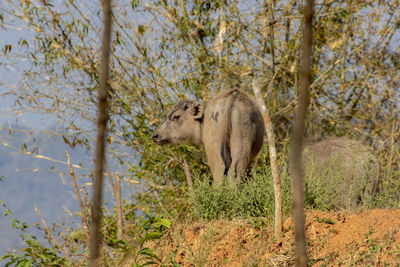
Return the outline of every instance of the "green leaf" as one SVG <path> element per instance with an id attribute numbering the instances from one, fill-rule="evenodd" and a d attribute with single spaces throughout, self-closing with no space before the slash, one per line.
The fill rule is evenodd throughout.
<path id="1" fill-rule="evenodd" d="M 168 229 L 171 227 L 171 222 L 169 220 L 165 219 L 156 219 L 155 223 L 153 224 L 155 228 L 160 228 L 158 227 L 162 226 Z"/>
<path id="2" fill-rule="evenodd" d="M 0 256 L 0 261 L 2 261 L 8 258 L 10 258 L 14 256 L 12 255 L 9 254 L 5 255 L 1 257 Z"/>
<path id="3" fill-rule="evenodd" d="M 6 45 L 5 45 L 3 50 L 4 54 L 6 54 L 10 52 L 11 52 L 12 48 L 12 45 L 10 44 Z"/>
<path id="4" fill-rule="evenodd" d="M 151 233 L 147 233 L 141 240 L 141 243 L 143 243 L 149 240 L 154 240 L 158 239 L 162 236 L 161 233 L 157 232 L 149 232 Z"/>
<path id="5" fill-rule="evenodd" d="M 159 263 L 159 262 L 154 261 L 151 261 L 147 262 L 141 265 L 142 266 L 155 265 Z"/>
<path id="6" fill-rule="evenodd" d="M 11 266 L 12 264 L 16 262 L 16 260 L 14 257 L 12 260 L 5 265 L 5 267 Z"/>
<path id="7" fill-rule="evenodd" d="M 145 27 L 143 25 L 139 25 L 138 28 L 138 32 L 141 36 L 142 35 L 145 33 Z"/>
<path id="8" fill-rule="evenodd" d="M 132 0 L 131 3 L 132 10 L 134 10 L 138 7 L 139 3 L 139 0 Z"/>
<path id="9" fill-rule="evenodd" d="M 138 255 L 145 255 L 150 257 L 151 258 L 152 258 L 156 259 L 160 261 L 160 260 L 154 253 L 151 249 L 148 248 L 145 248 L 141 249 L 139 252 L 138 250 Z"/>
<path id="10" fill-rule="evenodd" d="M 22 261 L 19 265 L 18 263 L 18 266 L 27 267 L 34 266 L 32 264 L 32 260 L 26 260 Z"/>
<path id="11" fill-rule="evenodd" d="M 24 39 L 22 39 L 19 41 L 19 45 L 24 46 L 27 48 L 29 47 L 29 46 L 28 42 Z"/>

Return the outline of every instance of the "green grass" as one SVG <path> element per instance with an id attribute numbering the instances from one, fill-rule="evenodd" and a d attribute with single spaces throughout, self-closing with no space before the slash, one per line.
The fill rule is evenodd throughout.
<path id="1" fill-rule="evenodd" d="M 274 209 L 274 197 L 273 182 L 269 165 L 263 164 L 258 164 L 253 167 L 250 177 L 239 186 L 226 178 L 222 184 L 218 186 L 211 186 L 208 177 L 201 177 L 195 180 L 193 191 L 189 195 L 189 201 L 193 207 L 193 212 L 196 217 L 208 220 L 224 218 L 228 219 L 237 218 L 264 217 L 269 221 L 273 221 Z M 283 200 L 283 208 L 285 214 L 289 212 L 291 204 L 290 187 L 289 175 L 285 171 L 281 176 Z"/>

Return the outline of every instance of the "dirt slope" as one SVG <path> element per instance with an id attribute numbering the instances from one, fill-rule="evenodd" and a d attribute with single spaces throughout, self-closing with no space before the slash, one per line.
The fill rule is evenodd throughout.
<path id="1" fill-rule="evenodd" d="M 268 227 L 257 228 L 248 221 L 235 220 L 231 221 L 195 222 L 175 226 L 160 242 L 152 245 L 157 255 L 161 256 L 163 263 L 170 265 L 178 264 L 182 266 L 292 266 L 294 262 L 294 244 L 292 219 L 288 218 L 284 224 L 284 234 L 279 240 L 275 240 L 272 235 L 272 229 Z M 309 254 L 309 265 L 316 266 L 384 266 L 400 266 L 400 209 L 390 210 L 380 210 L 376 209 L 357 213 L 345 212 L 325 212 L 313 210 L 306 213 L 306 226 Z"/>

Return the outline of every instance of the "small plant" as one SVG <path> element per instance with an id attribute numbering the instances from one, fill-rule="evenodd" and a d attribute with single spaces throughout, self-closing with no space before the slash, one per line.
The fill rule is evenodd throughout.
<path id="1" fill-rule="evenodd" d="M 330 218 L 319 218 L 317 215 L 315 218 L 317 222 L 322 223 L 330 224 L 333 225 L 334 223 L 332 219 Z"/>
<path id="2" fill-rule="evenodd" d="M 367 234 L 365 236 L 367 240 L 367 244 L 369 248 L 369 252 L 370 254 L 377 253 L 379 250 L 380 252 L 381 247 L 378 243 L 376 238 L 370 238 L 370 236 L 373 232 L 373 231 L 372 227 L 370 227 Z"/>
<path id="3" fill-rule="evenodd" d="M 137 242 L 133 242 L 133 244 L 129 244 L 129 243 L 123 240 L 113 240 L 118 244 L 120 244 L 120 248 L 124 251 L 124 255 L 121 260 L 121 262 L 127 259 L 128 256 L 133 259 L 132 267 L 139 267 L 157 264 L 161 264 L 161 261 L 150 248 L 146 247 L 145 244 L 147 241 L 160 239 L 162 236 L 165 230 L 171 228 L 171 223 L 169 220 L 162 218 L 156 218 L 152 217 L 145 220 L 141 223 L 141 227 L 144 232 L 138 239 Z"/>

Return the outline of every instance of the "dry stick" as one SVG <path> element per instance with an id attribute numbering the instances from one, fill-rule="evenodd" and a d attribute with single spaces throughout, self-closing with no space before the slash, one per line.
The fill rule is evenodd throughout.
<path id="1" fill-rule="evenodd" d="M 109 70 L 110 54 L 111 28 L 112 20 L 111 22 L 112 14 L 111 0 L 103 0 L 103 10 L 104 22 L 102 46 L 102 62 L 99 88 L 98 103 L 98 119 L 97 124 L 98 128 L 98 132 L 96 145 L 94 183 L 94 189 L 92 201 L 92 208 L 91 212 L 92 218 L 90 230 L 89 254 L 88 265 L 90 267 L 99 266 L 100 246 L 101 241 L 100 228 L 101 205 L 103 182 L 103 168 L 105 153 L 105 141 L 107 122 L 107 110 Z"/>
<path id="2" fill-rule="evenodd" d="M 291 170 L 293 194 L 293 210 L 295 222 L 296 261 L 296 266 L 307 266 L 306 255 L 305 217 L 303 208 L 304 202 L 304 187 L 302 173 L 301 153 L 305 124 L 306 112 L 309 101 L 310 75 L 312 52 L 312 21 L 314 9 L 314 0 L 307 0 L 307 6 L 304 7 L 304 30 L 303 53 L 303 59 L 301 73 L 301 82 L 299 90 L 298 103 L 296 110 L 295 119 L 293 126 L 292 139 L 292 146 L 290 162 L 291 162 Z"/>
<path id="3" fill-rule="evenodd" d="M 40 217 L 43 224 L 45 230 L 47 234 L 50 239 L 54 244 L 56 246 L 62 250 L 66 257 L 67 255 L 68 259 L 70 257 L 70 253 L 68 252 L 64 246 L 59 245 L 57 241 L 52 234 L 52 233 L 40 211 L 35 202 L 34 207 L 34 208 L 36 212 Z"/>
<path id="4" fill-rule="evenodd" d="M 107 159 L 105 157 L 104 162 L 104 164 L 107 171 L 107 175 L 109 178 L 113 192 L 113 194 L 116 200 L 117 216 L 117 233 L 118 239 L 122 240 L 123 236 L 122 225 L 122 215 L 121 198 L 120 187 L 118 190 L 118 186 L 120 186 L 120 178 L 117 172 L 116 175 L 116 181 L 114 184 L 114 180 L 109 167 Z"/>
<path id="5" fill-rule="evenodd" d="M 275 73 L 275 57 L 274 34 L 274 25 L 273 21 L 275 20 L 274 17 L 274 1 L 272 0 L 268 0 L 267 3 L 268 7 L 269 25 L 270 46 L 271 61 L 272 67 L 272 71 L 271 69 L 273 76 Z M 276 102 L 276 98 L 274 98 L 273 101 Z M 274 90 L 275 90 L 275 88 L 271 88 Z M 275 92 L 273 92 L 274 94 L 275 96 Z M 273 84 L 273 79 L 272 82 Z"/>
<path id="6" fill-rule="evenodd" d="M 116 187 L 115 198 L 116 198 L 117 218 L 117 236 L 119 240 L 122 240 L 123 238 L 123 215 L 122 211 L 121 194 L 121 182 L 120 184 L 121 179 L 120 175 L 117 173 L 115 173 Z"/>
<path id="7" fill-rule="evenodd" d="M 184 160 L 183 168 L 184 166 L 184 171 L 187 181 L 189 188 L 190 191 L 194 190 L 193 189 L 192 177 L 191 176 L 190 170 L 187 163 L 185 159 Z"/>
<path id="8" fill-rule="evenodd" d="M 86 206 L 89 206 L 90 205 L 88 197 L 88 193 L 86 187 L 83 185 L 82 184 L 81 191 L 82 189 L 83 200 Z M 91 217 L 90 210 L 88 210 L 88 217 Z M 88 222 L 89 224 L 91 223 L 89 222 Z"/>
<path id="9" fill-rule="evenodd" d="M 107 173 L 108 178 L 109 176 L 109 181 L 110 181 L 114 196 L 115 198 L 116 196 L 116 190 L 117 190 L 115 185 L 114 180 L 109 167 L 107 159 L 108 158 L 104 158 L 104 165 L 106 169 Z"/>
<path id="10" fill-rule="evenodd" d="M 75 175 L 71 162 L 70 157 L 67 151 L 65 149 L 65 153 L 67 160 L 69 168 L 71 180 L 72 180 L 75 193 L 81 209 L 81 213 L 80 215 L 85 234 L 85 235 L 88 241 L 89 239 L 89 234 L 88 221 L 86 217 L 86 209 L 83 201 L 80 194 L 78 185 L 77 184 Z"/>
<path id="11" fill-rule="evenodd" d="M 270 118 L 269 111 L 264 103 L 260 88 L 258 81 L 254 76 L 252 85 L 254 94 L 261 110 L 263 115 L 264 122 L 266 129 L 268 143 L 270 155 L 271 172 L 272 172 L 274 186 L 275 200 L 275 218 L 274 235 L 277 240 L 282 232 L 283 225 L 282 220 L 282 201 L 281 180 L 279 175 L 279 171 L 277 161 L 277 156 L 274 135 L 273 129 Z"/>

